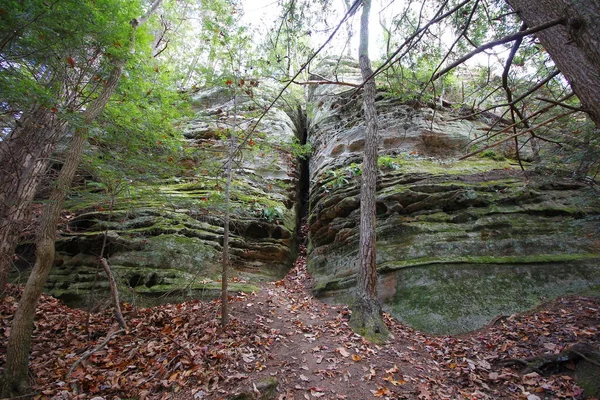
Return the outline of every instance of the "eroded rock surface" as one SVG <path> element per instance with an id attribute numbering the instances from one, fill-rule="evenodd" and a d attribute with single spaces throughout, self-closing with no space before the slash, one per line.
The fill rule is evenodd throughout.
<path id="1" fill-rule="evenodd" d="M 488 157 L 457 161 L 456 157 L 480 136 L 488 120 L 460 121 L 448 110 L 435 110 L 423 104 L 405 103 L 381 93 L 377 99 L 380 134 L 380 170 L 377 206 L 377 263 L 380 276 L 379 293 L 387 311 L 409 325 L 433 333 L 457 333 L 479 328 L 498 316 L 532 308 L 544 300 L 571 293 L 600 293 L 600 219 L 597 193 L 587 185 L 541 173 L 522 172 L 517 162 L 507 159 L 500 153 L 488 153 Z M 356 285 L 361 151 L 364 126 L 360 98 L 345 86 L 320 85 L 309 92 L 308 136 L 315 149 L 310 166 L 311 187 L 309 224 L 310 242 L 308 257 L 309 269 L 316 278 L 315 293 L 322 298 L 337 302 L 351 302 Z M 349 62 L 336 73 L 340 80 L 359 82 L 360 73 Z"/>
<path id="2" fill-rule="evenodd" d="M 234 125 L 237 132 L 245 130 L 253 123 L 267 101 L 268 95 L 239 96 L 236 102 L 226 88 L 192 94 L 196 117 L 185 126 L 183 152 L 189 156 L 182 159 L 185 174 L 168 179 L 133 183 L 120 193 L 111 212 L 107 195 L 90 188 L 81 188 L 68 207 L 73 214 L 57 241 L 57 258 L 48 280 L 47 291 L 73 305 L 80 305 L 88 299 L 91 289 L 106 295 L 108 283 L 102 273 L 97 277 L 98 263 L 106 233 L 106 245 L 103 252 L 121 285 L 121 296 L 124 301 L 151 303 L 181 300 L 189 297 L 210 298 L 219 293 L 223 236 L 224 191 L 225 183 L 223 168 L 227 154 L 227 138 Z M 236 157 L 231 195 L 230 252 L 236 278 L 247 283 L 231 282 L 230 290 L 257 290 L 250 282 L 280 279 L 291 266 L 295 257 L 298 193 L 298 163 L 291 151 L 291 145 L 298 134 L 295 110 L 289 114 L 275 107 L 263 120 L 251 139 L 247 140 L 241 155 Z"/>

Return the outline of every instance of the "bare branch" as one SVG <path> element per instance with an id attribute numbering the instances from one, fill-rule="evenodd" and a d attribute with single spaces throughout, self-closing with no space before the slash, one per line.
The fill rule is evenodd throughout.
<path id="1" fill-rule="evenodd" d="M 501 39 L 484 44 L 466 55 L 457 60 L 441 71 L 437 73 L 432 77 L 432 81 L 436 80 L 456 67 L 476 55 L 486 50 L 501 44 L 504 44 L 524 37 L 559 24 L 563 24 L 567 23 L 565 17 L 553 20 L 541 25 L 522 31 L 517 32 Z"/>
<path id="2" fill-rule="evenodd" d="M 124 332 L 124 329 L 120 329 L 109 333 L 103 341 L 93 348 L 83 353 L 81 357 L 73 364 L 66 375 L 65 380 L 69 380 L 71 375 L 78 365 L 90 356 L 90 355 L 99 350 L 107 344 L 112 338 L 114 336 L 123 332 Z"/>
<path id="3" fill-rule="evenodd" d="M 480 153 L 486 150 L 497 146 L 508 141 L 512 140 L 517 137 L 526 133 L 532 132 L 532 131 L 542 127 L 554 121 L 572 114 L 576 111 L 570 111 L 565 113 L 564 113 L 551 118 L 526 130 L 517 133 L 509 136 L 508 137 L 493 143 L 482 148 L 467 154 L 458 159 L 461 160 L 468 158 L 472 156 Z"/>
<path id="4" fill-rule="evenodd" d="M 354 83 L 339 81 L 333 81 L 325 79 L 325 80 L 314 81 L 316 80 L 297 82 L 299 81 L 291 81 L 295 84 L 300 85 L 335 85 L 346 86 L 357 87 L 360 85 Z"/>
<path id="5" fill-rule="evenodd" d="M 588 110 L 585 108 L 581 107 L 577 107 L 566 104 L 562 102 L 544 98 L 540 97 L 536 97 L 536 99 L 542 101 L 546 102 L 562 107 L 575 111 L 582 112 L 586 112 L 587 114 Z"/>
<path id="6" fill-rule="evenodd" d="M 156 10 L 159 7 L 163 0 L 155 0 L 154 2 L 144 15 L 143 15 L 138 18 L 132 20 L 131 22 L 132 26 L 136 27 L 145 23 Z"/>
<path id="7" fill-rule="evenodd" d="M 512 104 L 516 104 L 532 94 L 533 93 L 546 84 L 555 77 L 560 74 L 560 71 L 554 70 L 550 75 L 528 90 L 516 99 L 512 101 Z M 502 104 L 494 105 L 486 109 L 475 112 L 471 114 L 450 120 L 451 121 L 468 118 L 471 118 L 499 107 L 506 107 L 511 105 L 511 103 L 504 103 Z"/>
<path id="8" fill-rule="evenodd" d="M 363 0 L 355 0 L 349 12 L 347 12 L 330 35 L 327 39 L 300 68 L 288 83 L 287 82 L 277 95 L 264 110 L 245 136 L 244 138 L 236 148 L 234 154 L 238 154 L 248 141 L 249 141 L 259 124 L 266 115 L 273 107 L 287 89 L 293 82 L 307 67 L 314 59 L 325 47 L 333 38 L 337 33 L 345 21 L 351 16 L 351 11 Z"/>
<path id="9" fill-rule="evenodd" d="M 404 47 L 411 43 L 415 38 L 422 34 L 432 25 L 448 17 L 472 1 L 473 0 L 465 0 L 452 9 L 445 13 L 434 18 L 421 28 L 417 30 L 399 46 L 399 48 L 378 68 L 357 88 L 357 90 L 363 87 L 366 82 L 386 70 L 390 68 L 393 63 Z M 445 1 L 435 14 L 437 15 L 441 12 L 448 2 L 449 1 Z"/>

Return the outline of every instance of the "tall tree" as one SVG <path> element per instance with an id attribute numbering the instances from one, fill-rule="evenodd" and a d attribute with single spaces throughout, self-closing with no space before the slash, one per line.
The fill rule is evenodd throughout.
<path id="1" fill-rule="evenodd" d="M 505 0 L 514 9 L 529 27 L 539 26 L 549 21 L 564 18 L 564 23 L 536 33 L 536 35 L 555 63 L 568 80 L 574 92 L 578 97 L 590 116 L 597 126 L 600 126 L 600 41 L 598 37 L 600 30 L 600 0 L 540 0 L 533 2 L 525 0 Z"/>
<path id="2" fill-rule="evenodd" d="M 12 323 L 10 336 L 8 341 L 6 362 L 2 379 L 2 394 L 6 396 L 21 396 L 29 393 L 30 383 L 28 377 L 28 363 L 35 310 L 54 259 L 56 230 L 59 217 L 72 181 L 80 161 L 91 124 L 103 111 L 115 90 L 123 73 L 128 58 L 124 55 L 112 60 L 113 68 L 106 80 L 102 90 L 83 112 L 82 119 L 82 124 L 75 129 L 68 151 L 69 156 L 62 168 L 52 190 L 36 235 L 36 262 L 27 282 Z M 156 0 L 144 15 L 130 21 L 129 53 L 133 53 L 135 48 L 135 37 L 138 27 L 147 21 L 150 16 L 156 11 L 162 0 Z"/>
<path id="3" fill-rule="evenodd" d="M 352 308 L 351 324 L 354 330 L 369 339 L 375 341 L 383 341 L 389 335 L 382 318 L 381 305 L 377 296 L 376 237 L 376 192 L 378 149 L 378 134 L 377 115 L 375 103 L 376 88 L 375 81 L 371 76 L 373 73 L 369 56 L 369 33 L 368 28 L 371 0 L 363 0 L 363 11 L 361 16 L 359 54 L 360 73 L 365 81 L 363 92 L 363 108 L 365 120 L 364 151 L 362 169 L 362 178 L 360 198 L 360 229 L 358 279 L 358 295 Z"/>

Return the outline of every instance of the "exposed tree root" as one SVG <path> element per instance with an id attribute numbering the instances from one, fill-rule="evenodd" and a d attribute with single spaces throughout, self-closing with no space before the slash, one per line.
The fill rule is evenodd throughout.
<path id="1" fill-rule="evenodd" d="M 386 342 L 390 334 L 384 322 L 380 303 L 376 300 L 371 300 L 360 298 L 351 306 L 352 313 L 350 321 L 350 325 L 354 332 L 360 335 L 370 342 L 377 343 L 382 343 Z"/>

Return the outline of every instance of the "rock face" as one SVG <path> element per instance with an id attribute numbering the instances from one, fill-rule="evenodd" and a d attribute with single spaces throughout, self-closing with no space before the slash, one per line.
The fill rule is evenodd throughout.
<path id="1" fill-rule="evenodd" d="M 377 213 L 377 262 L 379 273 L 379 294 L 386 310 L 413 327 L 434 333 L 457 333 L 479 328 L 498 316 L 529 309 L 546 299 L 573 293 L 600 293 L 600 205 L 594 187 L 540 172 L 523 172 L 516 161 L 510 161 L 511 147 L 488 152 L 463 162 L 456 158 L 481 140 L 493 119 L 464 120 L 449 110 L 416 102 L 404 102 L 381 91 L 377 98 L 380 150 Z M 108 196 L 90 185 L 79 188 L 57 242 L 57 255 L 46 290 L 73 305 L 82 305 L 92 292 L 108 293 L 108 283 L 98 269 L 98 255 L 106 256 L 121 286 L 123 301 L 149 303 L 181 300 L 188 297 L 212 298 L 220 291 L 224 190 L 223 170 L 230 131 L 248 130 L 272 95 L 245 95 L 234 101 L 228 89 L 216 89 L 193 94 L 196 117 L 185 126 L 180 175 L 169 178 L 130 183 L 119 193 L 113 206 Z M 351 302 L 356 284 L 359 207 L 364 122 L 360 94 L 348 86 L 316 85 L 307 91 L 306 113 L 273 108 L 250 139 L 238 138 L 245 146 L 236 160 L 232 192 L 231 253 L 236 279 L 230 290 L 254 290 L 253 281 L 280 279 L 295 258 L 297 224 L 305 192 L 310 188 L 308 266 L 315 279 L 314 293 L 327 301 Z M 360 73 L 354 61 L 324 61 L 321 75 L 348 82 L 360 82 Z M 306 137 L 306 127 L 313 150 L 309 166 L 310 183 L 305 182 L 293 151 L 296 138 Z"/>
<path id="2" fill-rule="evenodd" d="M 227 153 L 227 139 L 234 125 L 237 133 L 251 124 L 266 101 L 254 96 L 239 97 L 235 103 L 226 88 L 193 94 L 192 100 L 197 116 L 185 126 L 183 174 L 169 179 L 139 182 L 130 185 L 117 196 L 112 212 L 108 196 L 91 187 L 81 187 L 68 208 L 74 214 L 62 231 L 57 242 L 57 257 L 46 287 L 47 291 L 75 306 L 86 302 L 91 291 L 107 293 L 108 283 L 103 273 L 97 277 L 98 261 L 106 237 L 105 254 L 121 287 L 123 301 L 149 303 L 181 300 L 189 297 L 210 298 L 219 292 L 223 235 L 224 189 L 223 167 Z M 296 111 L 286 114 L 283 110 L 275 108 L 265 117 L 252 138 L 248 140 L 236 160 L 231 197 L 231 257 L 237 281 L 230 284 L 230 290 L 256 290 L 251 281 L 280 279 L 295 259 L 299 170 L 297 161 L 291 150 L 295 138 L 299 135 Z"/>
<path id="3" fill-rule="evenodd" d="M 439 334 L 463 332 L 481 327 L 497 316 L 530 309 L 544 300 L 567 294 L 600 292 L 600 245 L 599 236 L 600 207 L 593 189 L 581 183 L 521 170 L 516 161 L 504 160 L 502 154 L 487 152 L 487 157 L 461 161 L 455 158 L 487 128 L 486 121 L 457 121 L 449 111 L 435 110 L 422 104 L 405 104 L 382 93 L 377 98 L 380 134 L 380 170 L 377 205 L 377 262 L 379 274 L 379 293 L 385 309 L 399 319 L 416 328 Z M 313 291 L 322 298 L 337 302 L 351 302 L 356 284 L 361 151 L 364 126 L 360 97 L 339 86 L 315 86 L 308 94 L 308 137 L 315 150 L 310 165 L 311 190 L 310 197 L 308 266 L 317 280 Z M 357 82 L 360 75 L 353 65 L 346 63 L 335 75 L 341 80 Z"/>

